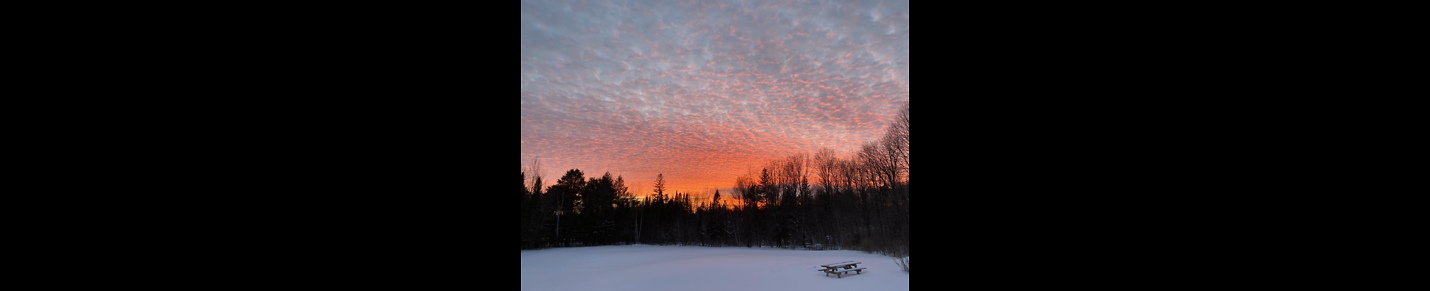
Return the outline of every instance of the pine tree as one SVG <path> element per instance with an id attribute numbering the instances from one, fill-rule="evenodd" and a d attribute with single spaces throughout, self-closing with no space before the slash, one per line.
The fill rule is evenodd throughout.
<path id="1" fill-rule="evenodd" d="M 664 184 L 663 174 L 658 174 L 654 186 L 654 192 L 656 200 L 663 200 L 664 198 L 665 182 Z"/>

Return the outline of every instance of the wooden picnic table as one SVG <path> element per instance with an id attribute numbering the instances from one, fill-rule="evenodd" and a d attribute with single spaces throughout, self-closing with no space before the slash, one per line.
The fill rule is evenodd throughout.
<path id="1" fill-rule="evenodd" d="M 865 267 L 857 267 L 862 262 L 848 261 L 843 262 L 821 265 L 822 271 L 826 273 L 826 276 L 833 274 L 838 278 L 842 278 L 842 275 L 852 271 L 857 273 L 855 274 L 861 274 Z"/>

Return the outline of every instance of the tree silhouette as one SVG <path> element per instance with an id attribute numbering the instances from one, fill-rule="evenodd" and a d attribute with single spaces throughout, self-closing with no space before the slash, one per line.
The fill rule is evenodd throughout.
<path id="1" fill-rule="evenodd" d="M 664 195 L 665 185 L 663 177 L 663 174 L 658 174 L 654 184 L 654 194 L 656 199 L 659 200 L 664 199 Z"/>
<path id="2" fill-rule="evenodd" d="M 662 173 L 657 175 L 652 193 L 640 199 L 626 187 L 624 179 L 609 172 L 588 179 L 580 169 L 570 169 L 551 187 L 543 187 L 543 178 L 536 166 L 523 170 L 523 198 L 521 206 L 522 249 L 534 248 L 635 243 L 664 244 L 771 246 L 798 248 L 851 249 L 907 257 L 909 242 L 909 158 L 908 103 L 904 103 L 898 114 L 879 139 L 863 143 L 854 153 L 839 154 L 827 148 L 821 149 L 812 155 L 798 154 L 768 161 L 759 170 L 735 177 L 733 191 L 717 191 L 707 200 L 693 202 L 689 192 L 669 193 Z"/>
<path id="3" fill-rule="evenodd" d="M 603 245 L 615 239 L 615 223 L 613 216 L 616 196 L 615 181 L 607 171 L 602 177 L 589 179 L 585 185 L 581 199 L 583 207 L 581 212 L 582 220 L 589 235 L 584 243 L 590 245 Z"/>
<path id="4" fill-rule="evenodd" d="M 547 190 L 548 194 L 556 197 L 557 207 L 555 211 L 556 219 L 555 235 L 558 243 L 564 246 L 569 246 L 580 237 L 581 231 L 572 228 L 580 225 L 565 217 L 579 218 L 580 203 L 581 192 L 585 186 L 584 173 L 577 169 L 571 169 Z M 565 235 L 561 234 L 563 227 L 567 231 Z"/>
<path id="5" fill-rule="evenodd" d="M 531 211 L 530 209 L 531 199 L 530 194 L 526 187 L 526 175 L 525 171 L 522 171 L 521 199 L 520 208 L 520 229 L 521 249 L 530 249 L 533 243 L 529 232 Z"/>

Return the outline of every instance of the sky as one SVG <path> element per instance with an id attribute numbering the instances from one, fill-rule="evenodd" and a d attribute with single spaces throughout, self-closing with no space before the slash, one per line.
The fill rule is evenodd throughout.
<path id="1" fill-rule="evenodd" d="M 722 0 L 667 1 L 523 0 L 521 4 L 521 157 L 523 170 L 537 163 L 548 187 L 569 169 L 580 169 L 588 179 L 607 173 L 622 177 L 634 195 L 651 194 L 657 175 L 663 175 L 667 192 L 685 192 L 704 197 L 717 189 L 726 194 L 738 176 L 758 172 L 768 161 L 829 148 L 847 159 L 864 143 L 879 139 L 909 96 L 909 1 L 770 1 Z"/>
<path id="2" fill-rule="evenodd" d="M 848 250 L 801 250 L 766 248 L 624 245 L 545 249 L 521 251 L 520 276 L 522 290 L 644 290 L 721 291 L 737 290 L 744 291 L 769 290 L 792 291 L 815 290 L 821 291 L 842 290 L 910 290 L 909 273 L 904 272 L 893 257 Z M 855 260 L 864 270 L 837 277 L 826 275 L 819 265 Z"/>

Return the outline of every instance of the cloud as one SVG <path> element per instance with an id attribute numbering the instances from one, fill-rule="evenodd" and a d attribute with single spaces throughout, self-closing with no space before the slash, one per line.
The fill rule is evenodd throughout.
<path id="1" fill-rule="evenodd" d="M 899 103 L 908 100 L 908 1 L 523 1 L 521 15 L 521 113 L 522 157 L 524 165 L 539 156 L 549 175 L 557 174 L 555 167 L 626 176 L 627 183 L 649 185 L 657 174 L 663 173 L 671 189 L 694 190 L 732 185 L 735 177 L 771 159 L 828 148 L 850 153 L 863 143 L 877 139 L 893 117 Z"/>

